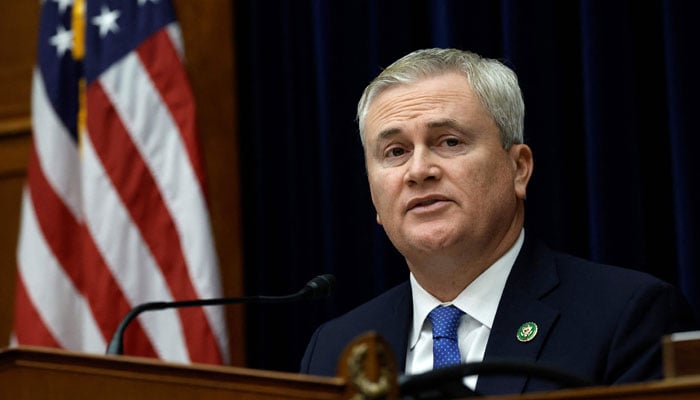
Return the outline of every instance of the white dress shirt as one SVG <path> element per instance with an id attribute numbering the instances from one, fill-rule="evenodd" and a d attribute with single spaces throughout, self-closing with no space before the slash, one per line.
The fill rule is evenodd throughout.
<path id="1" fill-rule="evenodd" d="M 411 272 L 410 281 L 413 299 L 413 324 L 410 334 L 406 362 L 406 374 L 416 374 L 431 370 L 433 366 L 433 357 L 432 350 L 433 344 L 431 323 L 427 317 L 431 310 L 439 305 L 453 305 L 465 312 L 460 321 L 458 332 L 458 343 L 463 363 L 482 361 L 499 302 L 508 276 L 524 241 L 524 230 L 522 230 L 514 245 L 499 259 L 482 273 L 451 302 L 443 303 L 429 293 L 419 285 Z M 475 389 L 478 376 L 469 376 L 464 378 L 464 384 L 471 389 Z"/>

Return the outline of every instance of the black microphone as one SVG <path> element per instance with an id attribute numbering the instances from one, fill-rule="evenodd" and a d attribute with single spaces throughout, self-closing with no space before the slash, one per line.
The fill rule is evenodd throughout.
<path id="1" fill-rule="evenodd" d="M 123 355 L 123 339 L 124 331 L 131 321 L 141 313 L 147 311 L 169 309 L 174 308 L 193 307 L 247 303 L 285 303 L 292 302 L 304 299 L 318 299 L 330 296 L 335 286 L 335 277 L 330 274 L 324 274 L 316 277 L 311 280 L 300 290 L 296 293 L 290 295 L 280 296 L 249 296 L 233 298 L 218 298 L 162 302 L 151 302 L 143 303 L 131 309 L 119 324 L 106 350 L 106 354 L 111 355 Z"/>

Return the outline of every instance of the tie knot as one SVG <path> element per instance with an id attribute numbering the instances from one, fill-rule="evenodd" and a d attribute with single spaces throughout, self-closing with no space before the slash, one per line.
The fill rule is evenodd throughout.
<path id="1" fill-rule="evenodd" d="M 457 339 L 457 332 L 459 325 L 460 319 L 464 312 L 456 307 L 452 305 L 450 306 L 438 306 L 431 311 L 428 316 L 432 324 L 433 336 L 435 338 L 449 338 L 455 340 Z"/>

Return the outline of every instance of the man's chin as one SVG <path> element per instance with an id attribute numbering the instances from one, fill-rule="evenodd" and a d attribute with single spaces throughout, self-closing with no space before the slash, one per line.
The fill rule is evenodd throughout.
<path id="1" fill-rule="evenodd" d="M 415 234 L 410 238 L 409 247 L 424 252 L 438 252 L 452 247 L 457 243 L 457 239 L 454 234 L 441 231 L 437 231 L 433 232 L 422 232 L 419 234 Z"/>

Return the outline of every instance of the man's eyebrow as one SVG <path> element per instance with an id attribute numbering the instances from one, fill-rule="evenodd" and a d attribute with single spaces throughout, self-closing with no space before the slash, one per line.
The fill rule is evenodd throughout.
<path id="1" fill-rule="evenodd" d="M 379 140 L 383 140 L 395 135 L 401 132 L 401 128 L 390 128 L 385 130 L 384 130 L 379 133 L 378 138 Z"/>
<path id="2" fill-rule="evenodd" d="M 431 121 L 426 124 L 430 128 L 437 128 L 446 127 L 453 128 L 460 131 L 465 131 L 465 129 L 457 120 L 453 119 L 440 119 L 442 120 Z"/>
<path id="3" fill-rule="evenodd" d="M 458 131 L 462 132 L 466 132 L 467 130 L 464 126 L 459 123 L 456 119 L 447 118 L 433 121 L 429 121 L 426 125 L 429 129 L 437 128 L 441 128 L 445 127 L 452 128 Z M 397 127 L 389 128 L 382 131 L 378 134 L 378 141 L 384 140 L 389 138 L 402 132 L 402 129 Z"/>

